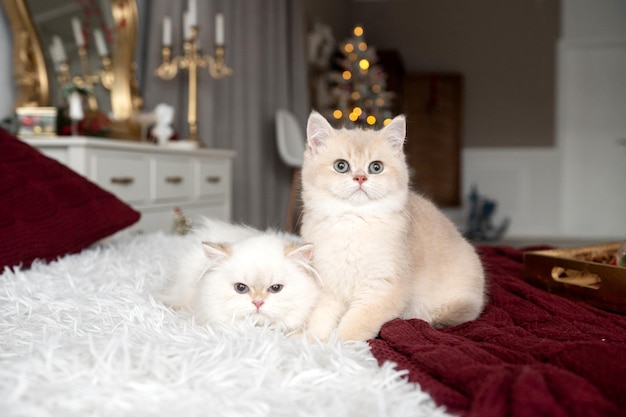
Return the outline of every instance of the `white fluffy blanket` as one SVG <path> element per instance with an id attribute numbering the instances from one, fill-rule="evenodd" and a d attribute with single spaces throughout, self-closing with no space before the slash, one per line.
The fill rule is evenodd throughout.
<path id="1" fill-rule="evenodd" d="M 365 343 L 342 343 L 312 344 L 245 323 L 237 327 L 211 328 L 195 325 L 191 319 L 173 312 L 151 297 L 164 282 L 179 237 L 160 234 L 143 236 L 124 236 L 49 264 L 35 263 L 31 269 L 14 271 L 6 269 L 0 277 L 0 416 L 6 416 L 325 416 L 447 416 L 418 386 L 408 383 L 390 362 L 380 368 Z"/>

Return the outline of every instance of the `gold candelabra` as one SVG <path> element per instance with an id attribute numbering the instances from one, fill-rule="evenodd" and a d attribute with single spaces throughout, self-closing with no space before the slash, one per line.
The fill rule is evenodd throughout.
<path id="1" fill-rule="evenodd" d="M 78 87 L 83 88 L 89 91 L 93 91 L 93 86 L 98 83 L 108 90 L 111 90 L 114 81 L 114 77 L 110 55 L 101 55 L 102 69 L 92 75 L 89 63 L 87 49 L 83 46 L 78 46 L 78 53 L 83 74 L 79 75 L 71 76 L 68 61 L 63 61 L 59 62 L 57 70 L 57 78 L 60 84 L 66 84 L 70 82 L 74 83 Z M 90 93 L 88 100 L 89 109 L 93 111 L 98 110 L 98 105 L 96 97 Z"/>
<path id="2" fill-rule="evenodd" d="M 189 139 L 198 143 L 197 124 L 197 90 L 198 68 L 208 68 L 208 71 L 212 78 L 219 79 L 232 75 L 233 70 L 225 64 L 224 56 L 225 52 L 225 46 L 219 44 L 215 46 L 215 58 L 208 55 L 202 55 L 198 47 L 197 40 L 198 30 L 197 26 L 191 26 L 188 39 L 184 40 L 183 45 L 183 56 L 172 57 L 171 45 L 162 45 L 162 62 L 155 72 L 158 77 L 164 80 L 172 80 L 177 74 L 179 69 L 185 69 L 189 71 L 188 84 L 188 116 L 187 120 L 189 127 Z"/>

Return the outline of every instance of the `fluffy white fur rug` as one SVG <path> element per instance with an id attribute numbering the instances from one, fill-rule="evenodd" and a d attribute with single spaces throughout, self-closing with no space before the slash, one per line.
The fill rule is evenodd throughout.
<path id="1" fill-rule="evenodd" d="M 5 270 L 0 277 L 0 416 L 201 416 L 448 416 L 418 386 L 408 383 L 390 362 L 380 368 L 365 343 L 348 344 L 335 342 L 313 345 L 249 324 L 214 329 L 196 325 L 188 318 L 171 311 L 151 296 L 163 283 L 180 237 L 156 234 L 144 236 L 124 236 L 47 265 L 38 263 L 28 270 Z"/>

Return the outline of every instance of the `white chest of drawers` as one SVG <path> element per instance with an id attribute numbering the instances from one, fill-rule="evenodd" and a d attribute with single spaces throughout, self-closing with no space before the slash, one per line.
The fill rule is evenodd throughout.
<path id="1" fill-rule="evenodd" d="M 232 192 L 232 162 L 235 152 L 230 150 L 204 149 L 179 149 L 135 142 L 84 137 L 54 138 L 38 138 L 22 139 L 46 155 L 62 163 L 102 187 L 141 212 L 141 220 L 130 229 L 146 233 L 160 230 L 167 232 L 172 231 L 174 207 L 178 207 L 195 220 L 200 216 L 217 218 L 227 221 L 231 220 Z"/>

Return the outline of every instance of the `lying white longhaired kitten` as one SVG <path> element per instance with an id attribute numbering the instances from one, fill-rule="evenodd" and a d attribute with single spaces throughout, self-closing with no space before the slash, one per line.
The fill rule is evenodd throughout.
<path id="1" fill-rule="evenodd" d="M 159 296 L 170 307 L 192 313 L 198 323 L 219 324 L 228 324 L 251 318 L 259 325 L 266 325 L 288 333 L 301 331 L 319 295 L 319 277 L 311 265 L 313 246 L 305 244 L 295 235 L 273 231 L 261 231 L 245 226 L 229 224 L 214 220 L 205 219 L 203 223 L 189 235 L 185 236 L 185 246 L 173 279 Z"/>
<path id="2" fill-rule="evenodd" d="M 409 190 L 409 172 L 403 151 L 406 129 L 404 116 L 398 116 L 381 130 L 344 129 L 336 130 L 318 113 L 314 112 L 309 117 L 307 128 L 307 149 L 302 170 L 303 212 L 301 233 L 304 240 L 313 243 L 315 249 L 313 265 L 320 275 L 324 289 L 309 321 L 309 332 L 324 340 L 337 328 L 339 338 L 347 340 L 364 340 L 376 336 L 384 323 L 394 318 L 421 318 L 436 327 L 449 326 L 476 319 L 482 311 L 485 301 L 485 279 L 482 265 L 473 247 L 461 235 L 450 221 L 429 201 Z"/>

